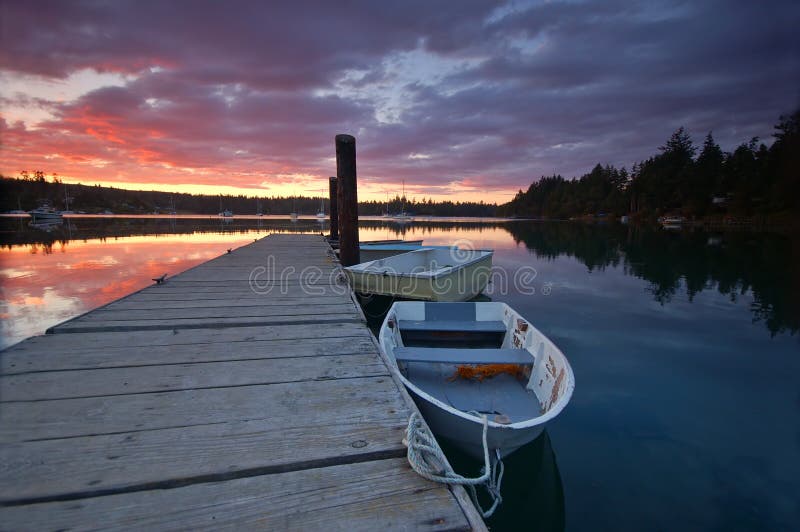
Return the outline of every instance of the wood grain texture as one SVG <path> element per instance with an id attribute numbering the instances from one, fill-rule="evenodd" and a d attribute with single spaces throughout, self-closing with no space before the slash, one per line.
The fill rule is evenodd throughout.
<path id="1" fill-rule="evenodd" d="M 278 427 L 270 420 L 246 420 L 190 427 L 60 440 L 52 440 L 6 445 L 0 453 L 0 467 L 4 480 L 0 485 L 0 504 L 27 504 L 34 501 L 74 499 L 219 480 L 244 476 L 265 475 L 329 465 L 404 456 L 402 441 L 406 424 L 403 413 L 383 411 L 380 416 L 372 416 L 369 424 L 356 421 L 341 423 L 334 419 L 310 424 L 299 417 L 292 419 L 291 424 Z"/>
<path id="2" fill-rule="evenodd" d="M 187 486 L 179 488 L 131 493 L 73 501 L 36 504 L 25 507 L 0 508 L 4 528 L 33 530 L 85 528 L 91 524 L 110 530 L 295 530 L 358 531 L 365 530 L 436 531 L 469 529 L 467 521 L 447 490 L 423 480 L 411 471 L 404 459 L 389 459 Z"/>
<path id="3" fill-rule="evenodd" d="M 372 419 L 384 410 L 404 411 L 404 404 L 389 377 L 365 377 L 359 378 L 295 382 L 248 386 L 100 397 L 0 403 L 0 442 L 26 441 L 119 433 L 212 424 L 238 420 L 271 419 L 277 430 L 300 417 L 313 433 L 313 424 L 317 421 L 336 418 L 343 422 Z"/>
<path id="4" fill-rule="evenodd" d="M 107 349 L 124 347 L 182 345 L 198 343 L 225 343 L 267 340 L 320 338 L 350 336 L 354 334 L 369 334 L 366 328 L 361 323 L 336 322 L 327 324 L 317 324 L 312 327 L 302 324 L 293 324 L 265 327 L 256 326 L 236 328 L 181 330 L 141 331 L 90 333 L 75 333 L 63 336 L 44 335 L 31 338 L 3 352 L 3 358 L 9 354 L 24 351 L 36 356 L 59 352 L 71 355 L 76 352 L 93 349 Z"/>
<path id="5" fill-rule="evenodd" d="M 89 397 L 102 397 L 120 395 L 258 385 L 316 380 L 341 379 L 370 376 L 388 375 L 388 370 L 380 359 L 373 353 L 293 358 L 280 358 L 193 364 L 161 365 L 31 373 L 19 375 L 0 376 L 0 402 L 19 401 L 35 401 Z"/>
<path id="6" fill-rule="evenodd" d="M 325 313 L 260 316 L 189 318 L 167 318 L 159 320 L 142 319 L 138 320 L 89 320 L 77 319 L 52 328 L 48 331 L 53 334 L 79 332 L 121 332 L 142 330 L 147 331 L 162 330 L 237 327 L 268 326 L 292 324 L 314 324 L 331 323 L 347 321 L 354 322 L 360 321 L 358 314 L 354 310 L 346 314 L 342 313 L 333 315 Z"/>
<path id="7" fill-rule="evenodd" d="M 274 358 L 310 357 L 367 353 L 374 353 L 374 348 L 365 330 L 344 337 L 261 340 L 243 340 L 232 342 L 203 342 L 184 344 L 141 346 L 130 346 L 126 345 L 101 348 L 87 348 L 77 352 L 70 352 L 57 345 L 65 336 L 49 336 L 44 338 L 52 340 L 48 349 L 42 352 L 24 347 L 24 343 L 4 353 L 0 360 L 0 376 L 40 372 L 147 366 L 168 366 L 241 360 L 256 360 Z M 305 334 L 310 336 L 321 331 L 315 328 Z"/>
<path id="8" fill-rule="evenodd" d="M 160 297 L 156 299 L 139 297 L 112 303 L 96 311 L 123 310 L 178 309 L 186 309 L 212 307 L 217 306 L 226 308 L 237 307 L 286 306 L 308 304 L 312 301 L 317 305 L 334 305 L 348 302 L 349 298 L 343 294 L 324 294 L 312 296 L 284 297 L 273 297 L 254 294 L 254 297 L 247 298 L 243 297 L 195 298 L 185 297 L 181 299 Z"/>
<path id="9" fill-rule="evenodd" d="M 83 323 L 111 321 L 139 321 L 182 320 L 217 318 L 222 319 L 317 315 L 323 310 L 336 315 L 342 315 L 356 311 L 351 303 L 342 303 L 322 305 L 318 302 L 312 300 L 306 303 L 283 306 L 263 306 L 229 307 L 220 305 L 173 309 L 160 307 L 143 310 L 121 309 L 123 310 L 105 309 L 93 312 L 79 320 Z"/>

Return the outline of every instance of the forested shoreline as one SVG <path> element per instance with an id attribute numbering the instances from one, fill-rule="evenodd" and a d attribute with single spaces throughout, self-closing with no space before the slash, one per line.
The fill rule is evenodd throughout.
<path id="1" fill-rule="evenodd" d="M 294 212 L 305 215 L 318 213 L 322 201 L 325 212 L 329 212 L 329 201 L 327 197 L 278 197 L 234 195 L 206 195 L 152 191 L 143 191 L 95 185 L 72 184 L 64 185 L 56 174 L 48 176 L 44 171 L 23 172 L 16 178 L 0 176 L 0 212 L 19 210 L 29 211 L 46 202 L 58 210 L 66 210 L 65 197 L 69 198 L 69 208 L 74 211 L 80 211 L 90 214 L 103 212 L 107 210 L 117 214 L 166 214 L 174 211 L 179 214 L 216 214 L 223 210 L 229 210 L 238 215 L 273 214 L 279 215 Z M 420 201 L 398 196 L 389 200 L 388 210 L 392 214 L 405 210 L 421 216 L 449 216 L 486 217 L 495 216 L 497 205 L 480 202 L 435 202 L 429 199 Z M 359 213 L 363 215 L 382 215 L 387 211 L 387 202 L 368 201 L 359 203 Z"/>
<path id="2" fill-rule="evenodd" d="M 741 144 L 731 153 L 723 152 L 709 131 L 700 150 L 693 143 L 687 131 L 681 126 L 660 149 L 660 153 L 632 166 L 631 170 L 598 164 L 591 172 L 577 179 L 566 179 L 559 175 L 544 177 L 532 183 L 526 191 L 520 190 L 512 201 L 498 207 L 498 215 L 555 219 L 628 216 L 634 219 L 652 219 L 665 215 L 680 215 L 690 219 L 723 218 L 741 220 L 769 219 L 774 221 L 789 220 L 795 221 L 800 210 L 800 109 L 782 118 L 775 127 L 774 141 L 770 147 L 755 138 Z"/>

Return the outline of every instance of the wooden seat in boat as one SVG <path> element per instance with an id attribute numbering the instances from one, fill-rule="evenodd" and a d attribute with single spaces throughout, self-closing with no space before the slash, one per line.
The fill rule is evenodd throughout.
<path id="1" fill-rule="evenodd" d="M 497 349 L 481 348 L 465 349 L 419 347 L 395 347 L 394 352 L 395 359 L 399 362 L 423 362 L 461 364 L 513 364 L 532 365 L 535 361 L 530 352 L 524 349 L 503 348 Z"/>
<path id="2" fill-rule="evenodd" d="M 504 333 L 506 330 L 506 325 L 501 321 L 450 320 L 400 320 L 398 325 L 401 331 L 419 331 L 464 332 L 477 332 Z"/>

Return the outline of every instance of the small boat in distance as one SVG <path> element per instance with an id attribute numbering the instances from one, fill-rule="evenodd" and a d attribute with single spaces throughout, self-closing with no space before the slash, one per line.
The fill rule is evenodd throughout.
<path id="1" fill-rule="evenodd" d="M 31 210 L 28 214 L 32 217 L 34 223 L 39 222 L 43 222 L 61 220 L 63 217 L 62 213 L 57 211 L 51 206 L 49 202 L 46 201 L 41 203 L 41 205 L 35 209 Z"/>
<path id="2" fill-rule="evenodd" d="M 382 214 L 382 218 L 391 218 L 391 215 L 389 211 L 389 195 L 387 191 L 386 207 L 384 213 Z"/>
<path id="3" fill-rule="evenodd" d="M 392 365 L 391 369 L 405 385 L 435 435 L 452 443 L 475 458 L 483 458 L 482 434 L 485 415 L 488 420 L 487 440 L 490 456 L 496 449 L 502 458 L 538 437 L 548 423 L 560 413 L 570 400 L 575 384 L 573 372 L 564 354 L 543 334 L 504 302 L 437 303 L 417 302 L 395 302 L 389 311 L 379 332 L 379 346 Z"/>
<path id="4" fill-rule="evenodd" d="M 69 203 L 71 198 L 69 197 L 66 183 L 64 183 L 64 210 L 58 212 L 62 215 L 71 215 L 75 214 L 74 211 L 70 210 Z"/>
<path id="5" fill-rule="evenodd" d="M 685 221 L 684 216 L 674 215 L 672 216 L 666 216 L 661 218 L 660 221 L 661 225 L 666 229 L 679 229 Z"/>
<path id="6" fill-rule="evenodd" d="M 223 210 L 222 197 L 220 194 L 220 209 L 219 216 L 222 217 L 228 218 L 233 217 L 233 214 L 231 210 L 227 209 Z"/>
<path id="7" fill-rule="evenodd" d="M 15 215 L 19 215 L 30 216 L 30 214 L 26 211 L 22 209 L 21 204 L 21 200 L 18 196 L 18 208 L 14 210 L 8 211 L 7 214 Z"/>
<path id="8" fill-rule="evenodd" d="M 316 216 L 318 220 L 324 220 L 326 217 L 324 206 L 324 198 L 320 198 L 320 206 L 319 210 L 316 215 Z"/>
<path id="9" fill-rule="evenodd" d="M 400 223 L 405 223 L 410 222 L 414 220 L 413 216 L 409 215 L 406 211 L 405 207 L 406 203 L 406 200 L 404 186 L 404 180 L 403 182 L 403 194 L 402 198 L 403 204 L 402 211 L 396 215 L 392 216 L 393 221 Z M 388 209 L 387 212 L 388 215 Z"/>
<path id="10" fill-rule="evenodd" d="M 455 248 L 436 249 L 431 247 L 416 250 L 343 268 L 354 290 L 359 293 L 389 296 L 399 298 L 432 301 L 464 301 L 474 298 L 482 292 L 488 283 L 491 273 L 493 250 L 462 250 Z"/>

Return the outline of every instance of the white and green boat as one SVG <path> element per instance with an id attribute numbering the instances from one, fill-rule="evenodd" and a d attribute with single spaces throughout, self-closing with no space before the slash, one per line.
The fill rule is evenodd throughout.
<path id="1" fill-rule="evenodd" d="M 474 298 L 482 292 L 488 283 L 491 273 L 493 250 L 466 250 L 455 248 L 423 248 L 417 250 L 359 264 L 344 269 L 354 290 L 359 293 L 389 296 L 397 298 L 432 301 L 464 301 Z"/>

